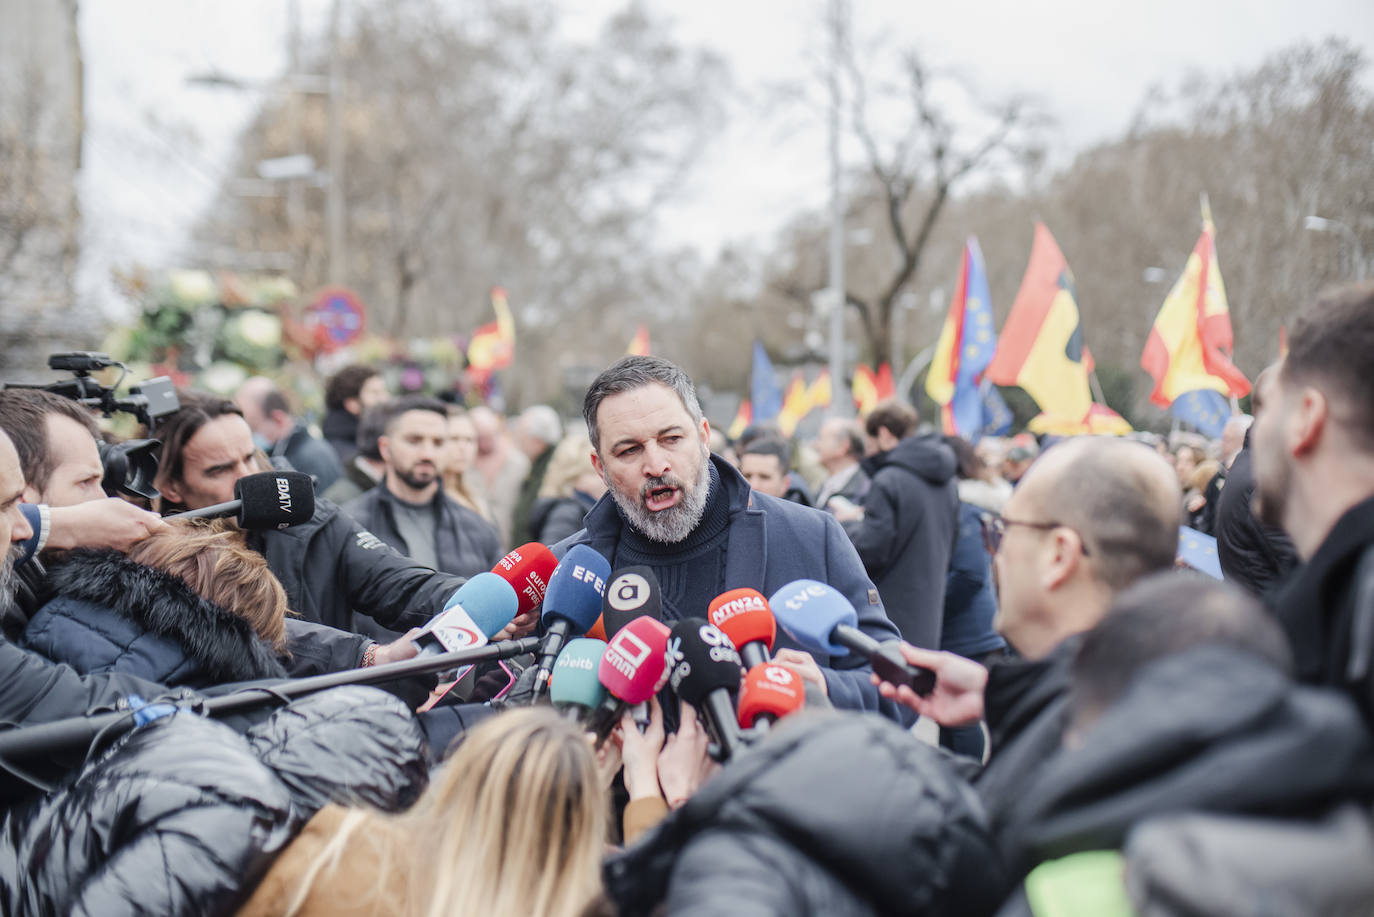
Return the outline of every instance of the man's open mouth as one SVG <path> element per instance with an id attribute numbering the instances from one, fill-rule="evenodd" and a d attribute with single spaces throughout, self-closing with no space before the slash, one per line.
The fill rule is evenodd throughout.
<path id="1" fill-rule="evenodd" d="M 657 512 L 671 507 L 677 503 L 680 492 L 678 488 L 665 485 L 649 489 L 645 495 L 645 507 L 652 512 Z"/>

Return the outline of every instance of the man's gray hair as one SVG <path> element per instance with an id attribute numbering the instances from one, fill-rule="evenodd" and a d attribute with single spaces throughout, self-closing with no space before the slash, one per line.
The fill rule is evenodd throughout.
<path id="1" fill-rule="evenodd" d="M 652 384 L 662 385 L 675 392 L 695 424 L 699 423 L 704 417 L 692 380 L 680 367 L 662 358 L 650 356 L 626 356 L 602 372 L 591 385 L 584 399 L 583 414 L 593 447 L 599 451 L 599 434 L 597 419 L 600 404 L 608 396 L 627 392 Z"/>
<path id="2" fill-rule="evenodd" d="M 551 446 L 557 445 L 562 438 L 562 425 L 557 412 L 551 406 L 538 404 L 525 409 L 520 416 L 520 421 L 526 433 Z"/>

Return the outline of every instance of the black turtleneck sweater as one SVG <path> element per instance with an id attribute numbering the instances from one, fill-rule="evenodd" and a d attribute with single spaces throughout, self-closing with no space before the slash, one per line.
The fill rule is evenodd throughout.
<path id="1" fill-rule="evenodd" d="M 705 617 L 710 602 L 724 590 L 725 556 L 729 519 L 729 508 L 716 467 L 709 463 L 709 493 L 706 507 L 700 522 L 683 541 L 671 545 L 653 541 L 640 534 L 621 513 L 623 527 L 612 569 L 635 565 L 649 566 L 654 572 L 660 584 L 665 622 L 688 617 Z"/>

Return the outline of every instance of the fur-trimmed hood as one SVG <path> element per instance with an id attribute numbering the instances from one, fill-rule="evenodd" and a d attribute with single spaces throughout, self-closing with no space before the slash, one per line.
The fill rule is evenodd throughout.
<path id="1" fill-rule="evenodd" d="M 51 599 L 30 622 L 25 642 L 49 656 L 75 664 L 82 648 L 63 646 L 60 640 L 50 647 L 42 647 L 40 634 L 53 632 L 53 619 L 61 615 L 102 634 L 103 643 L 127 652 L 134 639 L 148 633 L 174 643 L 196 664 L 200 678 L 211 683 L 286 677 L 286 672 L 270 644 L 255 633 L 247 621 L 193 592 L 184 581 L 158 569 L 136 563 L 115 551 L 75 550 L 49 574 L 48 589 Z M 102 607 L 133 627 L 124 634 L 109 634 L 104 631 L 120 622 L 93 620 Z"/>

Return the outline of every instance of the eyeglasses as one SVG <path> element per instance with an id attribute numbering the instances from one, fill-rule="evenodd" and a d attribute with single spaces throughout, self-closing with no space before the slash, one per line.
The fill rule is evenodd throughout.
<path id="1" fill-rule="evenodd" d="M 1081 533 L 1062 523 L 1054 521 L 1042 522 L 1027 521 L 1011 519 L 991 513 L 983 513 L 980 518 L 984 545 L 989 555 L 993 555 L 997 553 L 1007 528 L 1013 526 L 1019 526 L 1046 531 L 1061 527 L 1068 528 L 1078 534 L 1081 551 L 1086 558 L 1090 553 Z"/>

